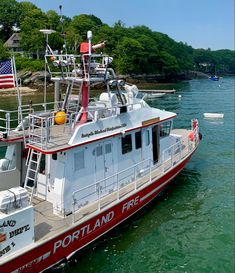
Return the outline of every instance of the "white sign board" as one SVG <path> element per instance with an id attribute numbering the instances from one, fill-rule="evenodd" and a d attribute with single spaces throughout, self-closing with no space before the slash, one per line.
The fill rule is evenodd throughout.
<path id="1" fill-rule="evenodd" d="M 5 257 L 10 254 L 34 242 L 34 211 L 32 206 L 28 207 L 8 214 L 0 213 L 0 258 Z"/>

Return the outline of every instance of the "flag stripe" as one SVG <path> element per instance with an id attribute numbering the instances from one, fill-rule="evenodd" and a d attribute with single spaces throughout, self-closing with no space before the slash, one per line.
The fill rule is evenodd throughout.
<path id="1" fill-rule="evenodd" d="M 0 88 L 8 88 L 15 87 L 15 80 L 13 71 L 12 60 L 8 60 L 4 61 L 0 61 Z"/>

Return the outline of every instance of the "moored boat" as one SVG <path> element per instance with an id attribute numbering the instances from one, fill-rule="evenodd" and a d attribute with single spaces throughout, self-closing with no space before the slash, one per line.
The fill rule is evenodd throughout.
<path id="1" fill-rule="evenodd" d="M 153 99 L 160 98 L 166 95 L 166 93 L 147 93 L 144 98 L 147 99 Z"/>
<path id="2" fill-rule="evenodd" d="M 203 113 L 204 118 L 213 119 L 223 119 L 224 118 L 224 114 L 222 113 Z"/>
<path id="3" fill-rule="evenodd" d="M 92 33 L 88 31 L 88 41 L 81 44 L 80 55 L 68 54 L 55 54 L 48 45 L 45 58 L 51 77 L 56 86 L 54 108 L 37 111 L 31 105 L 24 112 L 24 106 L 19 110 L 24 118 L 12 130 L 9 126 L 11 111 L 6 112 L 1 134 L 1 142 L 15 145 L 20 141 L 21 150 L 7 149 L 1 165 L 0 176 L 13 168 L 7 169 L 14 160 L 21 163 L 20 151 L 22 152 L 26 143 L 26 169 L 18 168 L 16 162 L 14 167 L 20 174 L 20 179 L 14 179 L 10 185 L 0 179 L 1 188 L 0 199 L 0 272 L 40 272 L 62 261 L 69 259 L 72 255 L 136 213 L 158 195 L 186 165 L 197 148 L 200 141 L 199 125 L 196 119 L 192 120 L 188 129 L 173 129 L 173 121 L 176 117 L 175 113 L 150 107 L 142 98 L 138 98 L 138 91 L 137 87 L 118 79 L 113 69 L 109 67 L 112 57 L 101 54 L 96 54 L 95 50 L 102 48 L 105 44 L 92 45 Z M 106 88 L 106 92 L 101 93 L 98 99 L 89 100 L 92 86 L 102 82 Z M 59 86 L 63 83 L 67 86 L 63 102 L 55 100 L 62 95 Z"/>
<path id="4" fill-rule="evenodd" d="M 212 76 L 210 76 L 209 79 L 213 81 L 219 81 L 219 78 L 221 78 L 215 75 Z"/>

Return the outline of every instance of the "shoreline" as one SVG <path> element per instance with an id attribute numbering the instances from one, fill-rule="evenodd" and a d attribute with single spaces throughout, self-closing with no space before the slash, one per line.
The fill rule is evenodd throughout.
<path id="1" fill-rule="evenodd" d="M 17 89 L 15 86 L 14 88 L 2 89 L 0 89 L 0 97 L 2 96 L 4 97 L 17 95 Z M 39 89 L 28 87 L 20 87 L 20 92 L 22 96 L 26 95 L 30 95 L 34 94 L 39 91 Z"/>
<path id="2" fill-rule="evenodd" d="M 22 96 L 30 95 L 41 94 L 44 92 L 44 87 L 42 86 L 38 86 L 34 85 L 36 86 L 26 86 L 20 87 L 20 92 Z M 145 82 L 136 81 L 132 81 L 132 83 L 137 85 L 139 89 L 148 88 L 146 89 L 153 87 L 155 88 L 159 86 L 168 86 L 176 84 L 176 81 L 175 83 L 171 82 L 167 83 Z M 17 89 L 15 86 L 14 88 L 2 89 L 0 89 L 0 97 L 4 97 L 13 96 L 17 95 Z M 49 93 L 54 92 L 54 84 L 47 87 L 47 92 Z M 102 88 L 98 88 L 94 90 L 100 91 Z"/>

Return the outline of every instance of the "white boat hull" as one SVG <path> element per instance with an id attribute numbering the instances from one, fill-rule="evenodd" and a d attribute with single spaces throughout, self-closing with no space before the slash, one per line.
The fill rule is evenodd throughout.
<path id="1" fill-rule="evenodd" d="M 204 118 L 219 119 L 223 119 L 224 118 L 224 114 L 220 113 L 205 113 L 203 114 Z"/>

